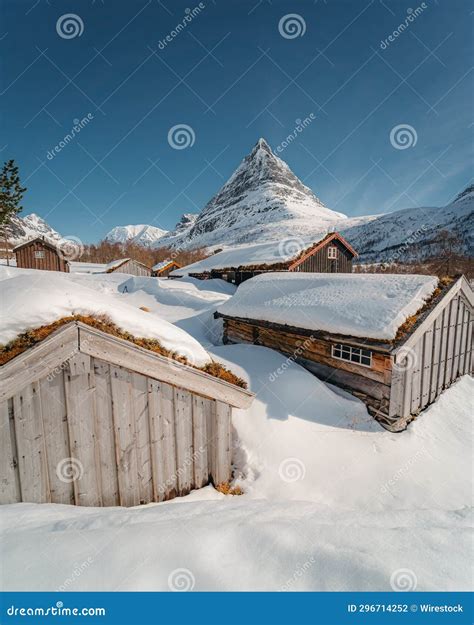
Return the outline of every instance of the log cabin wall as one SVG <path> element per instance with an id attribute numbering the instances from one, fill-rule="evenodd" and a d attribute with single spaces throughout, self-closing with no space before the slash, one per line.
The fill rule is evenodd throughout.
<path id="1" fill-rule="evenodd" d="M 291 271 L 300 272 L 331 273 L 352 273 L 352 265 L 353 255 L 338 239 L 334 239 L 326 244 L 320 249 L 311 255 Z M 328 258 L 328 247 L 336 248 L 336 258 Z"/>
<path id="2" fill-rule="evenodd" d="M 364 344 L 364 340 L 343 340 L 323 338 L 309 331 L 304 334 L 292 329 L 283 329 L 271 327 L 267 324 L 261 324 L 250 321 L 224 317 L 224 343 L 250 343 L 272 348 L 285 354 L 324 380 L 349 390 L 364 400 L 373 414 L 377 413 L 381 418 L 388 415 L 391 388 L 392 366 L 389 350 Z M 368 367 L 332 357 L 332 346 L 340 342 L 372 350 L 372 366 Z"/>
<path id="3" fill-rule="evenodd" d="M 68 272 L 69 272 L 69 263 L 53 247 L 46 245 L 40 240 L 36 240 L 15 250 L 17 267 L 21 268 Z"/>

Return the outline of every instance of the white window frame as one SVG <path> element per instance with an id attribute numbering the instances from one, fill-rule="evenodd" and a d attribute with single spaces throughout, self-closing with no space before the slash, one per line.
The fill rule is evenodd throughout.
<path id="1" fill-rule="evenodd" d="M 337 343 L 332 345 L 331 353 L 333 358 L 346 362 L 369 368 L 372 368 L 373 356 L 373 352 L 370 350 L 341 343 Z M 369 364 L 362 362 L 362 358 L 369 360 Z M 346 359 L 342 355 L 343 352 L 348 356 Z"/>
<path id="2" fill-rule="evenodd" d="M 45 254 L 44 250 L 35 250 L 34 253 L 34 258 L 37 259 L 43 259 L 45 258 Z"/>
<path id="3" fill-rule="evenodd" d="M 328 248 L 328 256 L 327 254 L 328 259 L 337 259 L 338 255 L 338 249 L 336 246 L 330 245 Z"/>

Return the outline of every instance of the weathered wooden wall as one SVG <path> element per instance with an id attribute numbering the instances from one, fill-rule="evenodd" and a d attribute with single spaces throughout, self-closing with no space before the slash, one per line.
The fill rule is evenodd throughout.
<path id="1" fill-rule="evenodd" d="M 352 262 L 353 256 L 339 240 L 335 239 L 325 244 L 322 248 L 316 251 L 291 271 L 300 272 L 333 273 L 352 273 Z M 337 259 L 332 259 L 328 258 L 328 247 L 337 247 Z"/>
<path id="2" fill-rule="evenodd" d="M 46 502 L 95 506 L 130 506 L 169 499 L 211 482 L 218 484 L 231 478 L 231 408 L 228 404 L 201 396 L 173 385 L 164 383 L 84 353 L 78 353 L 46 377 L 27 383 L 11 397 L 0 402 L 0 503 L 29 502 Z"/>
<path id="3" fill-rule="evenodd" d="M 65 272 L 69 272 L 69 263 L 55 250 L 39 241 L 36 240 L 15 251 L 17 267 L 44 270 L 48 270 Z M 35 258 L 35 252 L 44 252 L 44 258 Z"/>
<path id="4" fill-rule="evenodd" d="M 125 263 L 112 271 L 115 273 L 123 273 L 138 276 L 151 277 L 151 269 L 131 259 Z"/>
<path id="5" fill-rule="evenodd" d="M 456 297 L 452 298 L 425 330 L 407 350 L 404 360 L 394 365 L 390 406 L 390 416 L 407 417 L 420 411 L 435 400 L 443 391 L 462 375 L 473 372 L 472 353 L 473 315 L 472 308 L 463 294 L 459 293 Z"/>

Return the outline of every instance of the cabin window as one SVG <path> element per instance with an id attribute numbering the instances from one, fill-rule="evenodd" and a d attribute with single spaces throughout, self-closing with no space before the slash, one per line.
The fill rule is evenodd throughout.
<path id="1" fill-rule="evenodd" d="M 333 246 L 329 246 L 328 249 L 328 258 L 331 259 L 336 259 L 337 257 L 337 247 Z"/>
<path id="2" fill-rule="evenodd" d="M 332 345 L 332 356 L 335 358 L 355 363 L 364 366 L 371 367 L 372 363 L 372 351 L 365 349 L 343 344 Z"/>
<path id="3" fill-rule="evenodd" d="M 45 255 L 44 251 L 35 251 L 34 254 L 34 258 L 37 259 L 44 259 Z"/>

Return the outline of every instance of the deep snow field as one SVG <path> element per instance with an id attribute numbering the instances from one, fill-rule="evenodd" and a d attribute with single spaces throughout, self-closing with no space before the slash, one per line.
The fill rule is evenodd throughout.
<path id="1" fill-rule="evenodd" d="M 321 381 L 279 353 L 266 348 L 247 345 L 224 346 L 220 343 L 221 321 L 213 319 L 213 312 L 230 297 L 236 288 L 222 281 L 168 280 L 129 277 L 122 274 L 94 275 L 68 274 L 64 297 L 74 309 L 73 293 L 89 294 L 95 309 L 116 310 L 117 316 L 146 305 L 151 311 L 143 327 L 150 328 L 154 319 L 159 332 L 167 332 L 184 348 L 203 349 L 248 380 L 257 397 L 249 411 L 233 410 L 235 483 L 244 490 L 243 496 L 224 496 L 209 486 L 174 501 L 131 508 L 84 508 L 51 504 L 14 504 L 0 508 L 2 536 L 0 577 L 3 590 L 393 590 L 470 590 L 472 586 L 472 425 L 474 380 L 466 375 L 429 407 L 403 433 L 393 434 L 378 426 L 359 400 Z M 3 268 L 0 281 L 11 279 L 32 272 Z M 48 272 L 34 272 L 36 281 L 48 280 Z"/>

